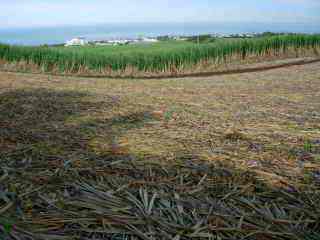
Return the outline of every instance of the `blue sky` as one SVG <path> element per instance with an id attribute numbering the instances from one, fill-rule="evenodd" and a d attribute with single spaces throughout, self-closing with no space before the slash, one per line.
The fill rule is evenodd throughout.
<path id="1" fill-rule="evenodd" d="M 25 27 L 53 26 L 66 25 L 79 25 L 101 23 L 153 22 L 192 22 L 196 21 L 217 22 L 254 22 L 309 22 L 313 24 L 320 23 L 320 0 L 214 0 L 67 0 L 0 0 L 0 28 Z"/>

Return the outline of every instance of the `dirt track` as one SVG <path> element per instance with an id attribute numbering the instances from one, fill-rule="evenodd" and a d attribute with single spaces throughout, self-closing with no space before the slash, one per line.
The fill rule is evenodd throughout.
<path id="1" fill-rule="evenodd" d="M 245 73 L 259 72 L 266 71 L 274 69 L 284 68 L 309 64 L 320 62 L 320 58 L 307 58 L 303 59 L 299 58 L 298 60 L 291 59 L 286 62 L 276 63 L 271 64 L 269 63 L 252 64 L 252 66 L 240 68 L 223 70 L 213 71 L 200 72 L 190 73 L 179 73 L 172 75 L 162 75 L 140 76 L 117 76 L 95 75 L 85 75 L 79 74 L 81 75 L 67 74 L 48 74 L 54 76 L 71 76 L 89 78 L 100 78 L 133 79 L 159 79 L 180 78 L 184 78 L 193 77 L 191 78 L 204 77 L 216 76 L 227 75 Z M 15 72 L 13 71 L 8 71 L 0 69 L 0 72 Z M 33 74 L 39 74 L 38 72 Z"/>

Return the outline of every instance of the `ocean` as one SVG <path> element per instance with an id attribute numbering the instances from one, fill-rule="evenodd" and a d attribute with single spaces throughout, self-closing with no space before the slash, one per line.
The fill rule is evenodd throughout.
<path id="1" fill-rule="evenodd" d="M 153 37 L 167 35 L 187 35 L 210 34 L 218 33 L 223 34 L 257 33 L 268 31 L 275 32 L 315 33 L 320 33 L 320 24 L 294 23 L 153 23 L 135 24 L 131 23 L 125 24 L 101 24 L 86 26 L 45 27 L 37 28 L 24 28 L 0 29 L 0 43 L 5 43 L 15 45 L 30 45 L 32 46 L 46 44 L 50 45 L 63 43 L 75 37 L 84 37 L 88 40 L 106 40 L 124 38 Z"/>

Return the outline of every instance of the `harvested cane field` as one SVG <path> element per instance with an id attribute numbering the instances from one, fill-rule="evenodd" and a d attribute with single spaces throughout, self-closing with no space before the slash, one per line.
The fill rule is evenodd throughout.
<path id="1" fill-rule="evenodd" d="M 0 72 L 0 239 L 37 240 L 58 239 L 143 239 L 147 240 L 166 239 L 257 239 L 261 240 L 278 239 L 314 240 L 320 237 L 320 62 L 262 72 L 195 78 L 152 80 L 77 78 Z"/>
<path id="2" fill-rule="evenodd" d="M 2 61 L 1 68 L 5 70 L 13 70 L 27 72 L 50 73 L 66 75 L 129 77 L 162 76 L 178 76 L 183 74 L 213 71 L 217 71 L 230 67 L 235 68 L 234 64 L 241 64 L 257 62 L 286 58 L 309 57 L 319 56 L 320 48 L 320 35 L 279 35 L 281 36 L 236 40 L 221 39 L 211 43 L 199 44 L 175 41 L 163 42 L 147 45 L 110 46 L 66 47 L 29 47 L 0 45 L 0 61 Z"/>

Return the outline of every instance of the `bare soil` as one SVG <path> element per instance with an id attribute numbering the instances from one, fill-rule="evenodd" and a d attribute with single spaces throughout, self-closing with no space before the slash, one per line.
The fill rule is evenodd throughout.
<path id="1" fill-rule="evenodd" d="M 107 79 L 50 76 L 0 72 L 0 239 L 318 239 L 320 235 L 320 62 L 310 64 L 293 66 L 266 71 L 204 77 L 165 79 Z"/>

